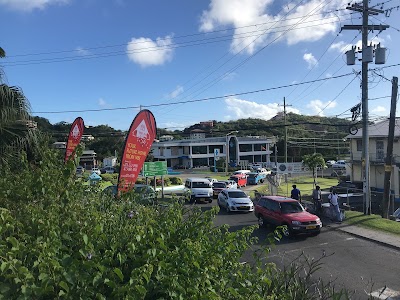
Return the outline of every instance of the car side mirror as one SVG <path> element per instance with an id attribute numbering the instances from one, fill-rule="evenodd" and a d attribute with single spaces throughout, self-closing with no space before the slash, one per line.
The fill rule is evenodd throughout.
<path id="1" fill-rule="evenodd" d="M 308 208 L 306 207 L 303 209 L 306 211 L 308 211 Z"/>

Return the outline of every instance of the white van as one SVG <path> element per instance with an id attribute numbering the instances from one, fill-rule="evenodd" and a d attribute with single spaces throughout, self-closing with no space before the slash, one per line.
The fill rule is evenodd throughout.
<path id="1" fill-rule="evenodd" d="M 209 180 L 208 178 L 188 178 L 185 182 L 185 187 L 190 190 L 191 195 L 190 198 L 190 202 L 193 203 L 200 201 L 206 201 L 210 203 L 212 202 L 213 197 L 213 193 L 212 184 Z"/>

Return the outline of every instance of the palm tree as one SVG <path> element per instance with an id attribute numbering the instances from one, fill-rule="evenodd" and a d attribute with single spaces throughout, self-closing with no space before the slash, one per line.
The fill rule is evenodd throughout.
<path id="1" fill-rule="evenodd" d="M 325 168 L 325 161 L 323 156 L 319 153 L 313 153 L 315 154 L 305 155 L 303 157 L 303 161 L 304 165 L 308 167 L 311 171 L 312 170 L 314 185 L 315 188 L 316 184 L 316 170 L 319 166 L 323 168 Z"/>
<path id="2" fill-rule="evenodd" d="M 1 83 L 0 86 L 0 165 L 5 164 L 14 156 L 18 156 L 21 150 L 24 150 L 35 141 L 35 131 L 31 125 L 33 124 L 29 114 L 30 110 L 29 102 L 20 88 Z M 5 57 L 5 51 L 0 47 L 0 57 Z"/>

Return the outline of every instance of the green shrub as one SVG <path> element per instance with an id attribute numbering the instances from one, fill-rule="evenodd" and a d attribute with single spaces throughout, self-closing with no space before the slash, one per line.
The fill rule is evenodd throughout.
<path id="1" fill-rule="evenodd" d="M 171 177 L 169 178 L 170 180 L 172 185 L 182 185 L 183 183 L 182 179 L 179 177 Z"/>
<path id="2" fill-rule="evenodd" d="M 107 174 L 101 174 L 102 180 L 106 181 L 110 181 L 113 184 L 117 184 L 118 182 L 118 173 L 109 174 L 105 173 Z"/>
<path id="3" fill-rule="evenodd" d="M 6 169 L 0 169 L 0 283 L 1 299 L 228 299 L 310 299 L 329 299 L 333 293 L 331 287 L 322 285 L 310 275 L 321 265 L 319 260 L 310 261 L 303 267 L 292 267 L 285 271 L 280 271 L 257 255 L 254 264 L 243 264 L 239 262 L 243 254 L 258 240 L 251 235 L 256 226 L 250 226 L 231 233 L 227 225 L 215 227 L 213 221 L 218 211 L 218 206 L 203 212 L 200 207 L 185 206 L 173 201 L 168 207 L 142 206 L 124 194 L 119 201 L 102 194 L 98 187 L 84 186 L 75 179 L 75 165 L 71 162 L 65 166 L 48 150 L 42 159 L 34 165 L 22 160 L 17 172 Z M 265 256 L 269 251 L 266 247 L 259 255 Z"/>

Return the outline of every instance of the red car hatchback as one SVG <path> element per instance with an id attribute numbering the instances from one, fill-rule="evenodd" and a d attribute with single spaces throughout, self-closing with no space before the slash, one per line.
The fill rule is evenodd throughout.
<path id="1" fill-rule="evenodd" d="M 263 227 L 269 224 L 276 226 L 287 225 L 290 234 L 307 233 L 320 234 L 322 223 L 318 216 L 312 214 L 306 211 L 302 205 L 297 200 L 280 196 L 262 196 L 258 202 L 256 203 L 254 212 L 258 220 L 259 226 Z"/>

